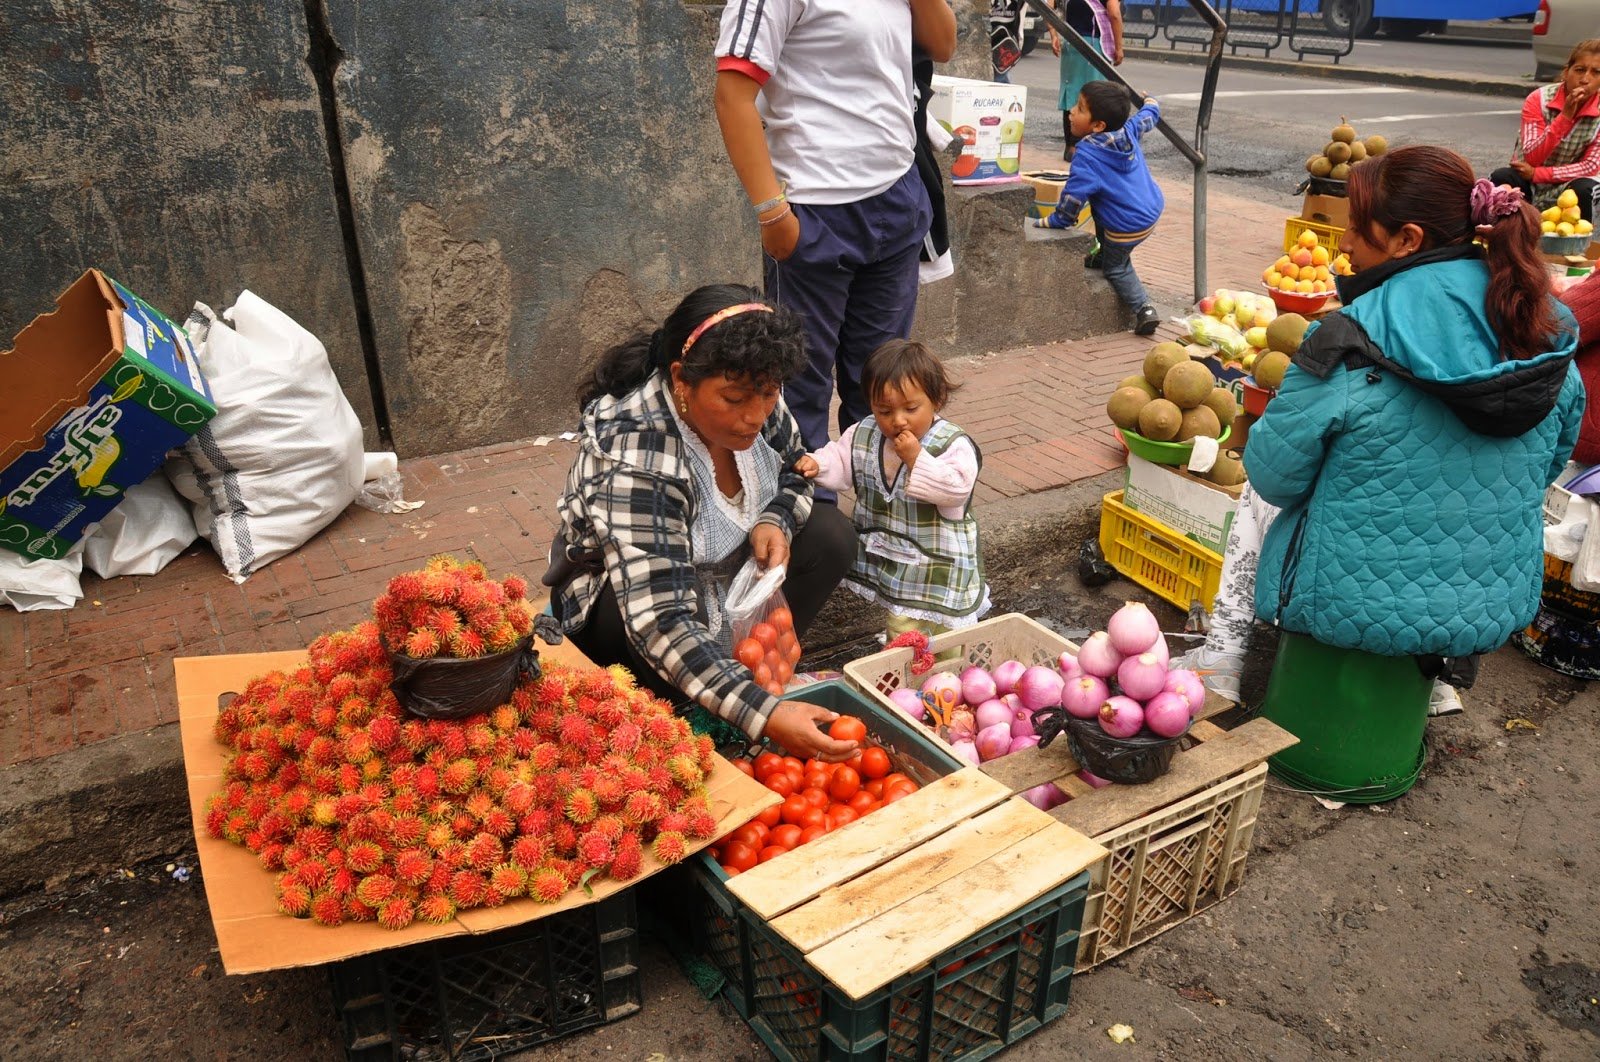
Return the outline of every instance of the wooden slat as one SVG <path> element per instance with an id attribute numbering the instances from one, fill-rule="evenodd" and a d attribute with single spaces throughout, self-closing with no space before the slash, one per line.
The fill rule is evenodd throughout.
<path id="1" fill-rule="evenodd" d="M 1248 768 L 1297 743 L 1298 739 L 1268 720 L 1257 718 L 1174 757 L 1170 771 L 1153 781 L 1140 785 L 1113 785 L 1057 807 L 1050 814 L 1059 821 L 1091 837 L 1137 819 Z"/>
<path id="2" fill-rule="evenodd" d="M 1048 750 L 1033 746 L 988 762 L 980 768 L 985 774 L 1004 785 L 1013 793 L 1020 793 L 1048 781 L 1075 773 L 1081 766 L 1072 756 L 1066 736 L 1062 734 L 1053 740 Z"/>
<path id="3" fill-rule="evenodd" d="M 917 968 L 972 934 L 974 926 L 985 926 L 1012 913 L 1105 856 L 1105 850 L 1075 832 L 1046 829 L 1033 834 L 1018 843 L 807 954 L 811 964 L 853 998 L 860 999 L 905 972 Z"/>
<path id="4" fill-rule="evenodd" d="M 981 862 L 1040 830 L 1057 825 L 1048 815 L 1015 796 L 869 872 L 824 892 L 811 901 L 771 921 L 770 926 L 804 953 L 809 952 Z M 970 931 L 976 932 L 982 925 L 969 925 Z M 950 914 L 959 919 L 963 914 L 958 910 Z"/>
<path id="5" fill-rule="evenodd" d="M 1055 780 L 1054 784 L 1070 798 L 1076 798 L 1094 792 L 1095 788 L 1075 774 Z"/>
<path id="6" fill-rule="evenodd" d="M 1228 732 L 1204 719 L 1197 719 L 1191 724 L 1188 734 L 1201 742 L 1214 739 L 1222 736 Z"/>
<path id="7" fill-rule="evenodd" d="M 729 891 L 763 918 L 771 919 L 845 881 L 850 880 L 1009 797 L 1010 791 L 971 766 L 941 779 L 867 817 L 817 839 L 795 853 L 758 866 L 730 880 Z"/>

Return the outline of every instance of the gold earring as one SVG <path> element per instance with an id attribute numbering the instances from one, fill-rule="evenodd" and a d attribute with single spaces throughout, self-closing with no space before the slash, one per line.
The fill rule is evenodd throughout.
<path id="1" fill-rule="evenodd" d="M 680 388 L 675 391 L 675 396 L 677 408 L 680 415 L 684 415 L 687 413 L 686 402 L 686 396 L 684 390 Z"/>

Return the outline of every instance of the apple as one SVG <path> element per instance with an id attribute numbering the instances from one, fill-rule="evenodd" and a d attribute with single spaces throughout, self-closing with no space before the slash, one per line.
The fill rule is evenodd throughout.
<path id="1" fill-rule="evenodd" d="M 1256 326 L 1248 329 L 1245 333 L 1245 338 L 1252 348 L 1259 349 L 1266 349 L 1268 341 L 1266 328 L 1262 326 Z"/>
<path id="2" fill-rule="evenodd" d="M 1299 247 L 1291 254 L 1291 259 L 1294 265 L 1298 267 L 1308 267 L 1313 266 L 1313 257 L 1310 249 L 1303 247 Z"/>
<path id="3" fill-rule="evenodd" d="M 1212 316 L 1216 301 L 1215 297 L 1207 296 L 1200 299 L 1197 304 L 1197 308 L 1201 314 Z"/>
<path id="4" fill-rule="evenodd" d="M 1219 293 L 1215 300 L 1215 308 L 1219 316 L 1224 316 L 1233 312 L 1236 306 L 1236 301 L 1232 296 L 1225 293 Z"/>
<path id="5" fill-rule="evenodd" d="M 1325 266 L 1329 264 L 1330 260 L 1328 249 L 1319 245 L 1311 249 L 1312 263 L 1315 266 Z"/>
<path id="6" fill-rule="evenodd" d="M 1247 301 L 1242 298 L 1238 302 L 1234 315 L 1241 329 L 1249 329 L 1256 323 L 1256 306 L 1253 299 Z"/>
<path id="7" fill-rule="evenodd" d="M 1316 232 L 1306 229 L 1301 231 L 1297 239 L 1297 243 L 1300 248 L 1308 250 L 1318 245 L 1318 238 Z"/>
<path id="8" fill-rule="evenodd" d="M 1256 350 L 1251 350 L 1245 354 L 1241 360 L 1241 366 L 1247 372 L 1252 370 L 1258 356 Z"/>

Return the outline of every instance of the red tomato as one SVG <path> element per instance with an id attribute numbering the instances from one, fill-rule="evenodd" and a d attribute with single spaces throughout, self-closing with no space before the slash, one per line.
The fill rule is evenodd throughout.
<path id="1" fill-rule="evenodd" d="M 721 868 L 725 873 L 729 877 L 737 876 L 742 871 L 735 867 L 725 864 L 723 864 Z"/>
<path id="2" fill-rule="evenodd" d="M 771 806 L 758 813 L 755 820 L 761 822 L 770 829 L 780 824 L 781 820 L 781 804 Z"/>
<path id="3" fill-rule="evenodd" d="M 784 823 L 794 824 L 799 822 L 799 815 L 812 806 L 799 792 L 786 797 L 782 806 L 781 817 Z"/>
<path id="4" fill-rule="evenodd" d="M 764 863 L 787 853 L 789 849 L 774 845 L 763 848 L 758 856 L 758 863 Z"/>
<path id="5" fill-rule="evenodd" d="M 798 758 L 791 755 L 787 755 L 782 758 L 786 769 L 791 768 L 803 772 L 804 770 L 804 762 Z"/>
<path id="6" fill-rule="evenodd" d="M 741 759 L 732 761 L 734 768 L 751 777 L 754 777 L 754 769 L 750 761 Z"/>
<path id="7" fill-rule="evenodd" d="M 802 830 L 800 826 L 792 824 L 783 824 L 772 830 L 768 838 L 769 844 L 783 847 L 787 849 L 793 849 L 800 841 Z"/>
<path id="8" fill-rule="evenodd" d="M 754 777 L 761 781 L 765 781 L 775 768 L 781 766 L 782 758 L 775 753 L 768 751 L 763 751 L 757 755 L 753 763 Z"/>
<path id="9" fill-rule="evenodd" d="M 760 643 L 764 650 L 771 650 L 776 646 L 778 634 L 777 630 L 769 623 L 762 622 L 754 625 L 749 632 L 749 637 Z"/>
<path id="10" fill-rule="evenodd" d="M 773 677 L 770 668 L 763 662 L 758 664 L 753 668 L 754 680 L 756 683 L 764 688 L 769 688 L 773 683 Z"/>
<path id="11" fill-rule="evenodd" d="M 786 771 L 779 770 L 771 773 L 765 781 L 766 787 L 773 792 L 786 797 L 795 792 L 797 788 L 793 780 Z"/>
<path id="12" fill-rule="evenodd" d="M 758 860 L 758 854 L 757 850 L 745 844 L 735 842 L 727 845 L 724 850 L 723 859 L 723 866 L 738 871 L 747 870 L 756 865 Z"/>
<path id="13" fill-rule="evenodd" d="M 793 677 L 793 666 L 788 660 L 779 658 L 772 667 L 775 682 L 785 684 Z"/>
<path id="14" fill-rule="evenodd" d="M 870 748 L 862 751 L 859 773 L 866 779 L 882 779 L 891 771 L 891 764 L 887 754 L 882 748 Z"/>
<path id="15" fill-rule="evenodd" d="M 792 666 L 797 665 L 802 656 L 802 650 L 798 643 L 788 648 L 786 655 L 786 660 Z"/>
<path id="16" fill-rule="evenodd" d="M 755 849 L 761 848 L 769 832 L 768 827 L 758 821 L 753 821 L 740 826 L 729 835 L 730 842 L 742 844 Z"/>
<path id="17" fill-rule="evenodd" d="M 836 829 L 851 822 L 856 821 L 860 816 L 854 808 L 847 804 L 839 804 L 829 808 L 825 816 L 827 824 L 830 829 Z"/>
<path id="18" fill-rule="evenodd" d="M 864 749 L 859 749 L 843 763 L 860 773 L 862 760 L 864 753 Z"/>
<path id="19" fill-rule="evenodd" d="M 860 741 L 865 739 L 867 733 L 865 724 L 858 718 L 851 716 L 841 715 L 831 723 L 829 734 L 833 739 L 845 741 Z"/>
<path id="20" fill-rule="evenodd" d="M 893 772 L 883 777 L 884 788 L 886 789 L 898 782 L 910 782 L 911 778 L 900 772 Z"/>
<path id="21" fill-rule="evenodd" d="M 915 790 L 909 790 L 903 787 L 896 787 L 886 790 L 882 802 L 886 806 L 895 802 L 911 794 Z"/>
<path id="22" fill-rule="evenodd" d="M 786 607 L 781 606 L 772 610 L 766 618 L 767 622 L 780 632 L 793 630 L 793 619 L 791 611 Z"/>
<path id="23" fill-rule="evenodd" d="M 759 642 L 752 638 L 745 638 L 738 643 L 734 652 L 735 658 L 742 664 L 753 671 L 762 660 L 765 655 L 765 649 Z"/>
<path id="24" fill-rule="evenodd" d="M 777 650 L 786 654 L 790 649 L 799 645 L 797 637 L 790 631 L 780 631 L 777 644 Z"/>
<path id="25" fill-rule="evenodd" d="M 866 814 L 877 805 L 877 801 L 872 794 L 863 788 L 848 800 L 847 805 L 856 813 L 858 817 Z"/>
<path id="26" fill-rule="evenodd" d="M 830 795 L 826 788 L 807 788 L 797 795 L 805 799 L 810 806 L 820 808 L 826 808 L 830 802 Z"/>
<path id="27" fill-rule="evenodd" d="M 799 844 L 802 845 L 809 843 L 819 837 L 825 835 L 828 831 L 826 826 L 819 827 L 813 826 L 802 831 Z"/>
<path id="28" fill-rule="evenodd" d="M 898 792 L 905 796 L 918 791 L 919 787 L 915 783 L 908 780 L 903 780 L 890 785 L 885 785 L 885 799 L 892 793 Z"/>
<path id="29" fill-rule="evenodd" d="M 826 828 L 826 816 L 822 807 L 812 806 L 805 811 L 797 822 L 804 829 L 808 829 L 814 826 Z"/>
<path id="30" fill-rule="evenodd" d="M 860 777 L 857 771 L 846 765 L 835 772 L 828 786 L 828 795 L 835 801 L 848 801 L 860 788 Z"/>
<path id="31" fill-rule="evenodd" d="M 882 797 L 884 790 L 884 779 L 872 779 L 862 784 L 861 789 L 869 794 L 876 799 Z"/>
<path id="32" fill-rule="evenodd" d="M 792 788 L 794 792 L 800 792 L 805 788 L 804 783 L 804 772 L 799 766 L 786 766 L 784 772 L 790 780 Z"/>
<path id="33" fill-rule="evenodd" d="M 826 789 L 831 777 L 829 772 L 816 768 L 808 767 L 804 776 L 806 789 Z"/>
<path id="34" fill-rule="evenodd" d="M 837 768 L 838 764 L 828 762 L 816 759 L 808 759 L 805 763 L 805 769 L 808 774 L 814 771 L 820 770 L 831 776 L 832 772 Z"/>
<path id="35" fill-rule="evenodd" d="M 784 684 L 774 681 L 762 687 L 770 694 L 781 699 L 786 695 L 786 688 Z"/>

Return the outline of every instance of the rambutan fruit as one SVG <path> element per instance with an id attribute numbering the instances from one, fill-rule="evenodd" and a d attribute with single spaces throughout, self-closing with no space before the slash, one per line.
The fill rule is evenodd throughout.
<path id="1" fill-rule="evenodd" d="M 342 763 L 336 769 L 339 791 L 343 793 L 350 793 L 359 789 L 367 780 L 358 766 L 352 763 Z"/>
<path id="2" fill-rule="evenodd" d="M 487 889 L 487 882 L 481 874 L 467 870 L 461 870 L 452 875 L 450 880 L 449 897 L 458 909 L 469 909 L 480 905 Z"/>
<path id="3" fill-rule="evenodd" d="M 504 860 L 504 846 L 498 838 L 487 832 L 480 832 L 472 838 L 467 847 L 469 864 L 476 870 L 486 871 Z"/>
<path id="4" fill-rule="evenodd" d="M 627 798 L 623 810 L 624 817 L 631 825 L 640 826 L 654 822 L 665 814 L 666 806 L 659 796 L 651 792 L 642 790 L 632 794 Z"/>
<path id="5" fill-rule="evenodd" d="M 501 704 L 489 712 L 489 724 L 491 728 L 500 733 L 509 734 L 520 724 L 520 716 L 518 710 L 510 704 Z"/>
<path id="6" fill-rule="evenodd" d="M 592 822 L 599 812 L 599 804 L 592 791 L 584 789 L 574 789 L 568 795 L 564 809 L 567 816 L 574 823 L 582 825 Z"/>
<path id="7" fill-rule="evenodd" d="M 553 771 L 560 763 L 561 750 L 558 745 L 548 742 L 543 742 L 535 746 L 528 758 L 537 771 Z"/>
<path id="8" fill-rule="evenodd" d="M 551 868 L 536 870 L 530 878 L 526 894 L 539 903 L 555 903 L 566 893 L 568 884 L 563 874 Z"/>
<path id="9" fill-rule="evenodd" d="M 283 856 L 286 847 L 283 843 L 274 841 L 263 845 L 258 852 L 258 860 L 264 869 L 275 872 L 284 869 Z"/>
<path id="10" fill-rule="evenodd" d="M 662 864 L 670 866 L 683 860 L 688 853 L 687 842 L 683 834 L 671 831 L 659 833 L 652 844 L 652 852 Z"/>
<path id="11" fill-rule="evenodd" d="M 354 676 L 346 672 L 335 675 L 326 686 L 326 696 L 333 702 L 341 702 L 355 693 L 356 685 L 356 680 Z"/>
<path id="12" fill-rule="evenodd" d="M 686 832 L 688 837 L 698 840 L 713 838 L 717 831 L 717 819 L 707 810 L 703 808 L 689 814 Z"/>
<path id="13" fill-rule="evenodd" d="M 512 843 L 509 852 L 510 861 L 526 870 L 536 869 L 544 860 L 547 850 L 546 846 L 542 838 L 537 836 L 522 836 Z"/>
<path id="14" fill-rule="evenodd" d="M 339 926 L 344 920 L 344 904 L 341 898 L 324 891 L 313 896 L 309 909 L 311 917 L 319 924 L 327 926 Z"/>
<path id="15" fill-rule="evenodd" d="M 678 740 L 681 735 L 681 727 L 679 721 L 674 718 L 663 715 L 653 715 L 646 718 L 643 722 L 643 728 L 649 741 L 661 745 L 668 745 Z"/>
<path id="16" fill-rule="evenodd" d="M 598 832 L 609 839 L 614 843 L 620 840 L 628 829 L 628 825 L 621 816 L 614 814 L 606 814 L 597 818 L 590 828 L 593 831 Z"/>
<path id="17" fill-rule="evenodd" d="M 638 876 L 642 867 L 642 849 L 637 835 L 629 832 L 616 846 L 616 851 L 609 868 L 609 875 L 617 881 L 628 881 Z"/>
<path id="18" fill-rule="evenodd" d="M 291 917 L 299 918 L 306 917 L 310 912 L 312 904 L 312 893 L 305 885 L 295 881 L 279 881 L 277 892 L 277 907 L 280 912 Z"/>
<path id="19" fill-rule="evenodd" d="M 537 836 L 547 833 L 555 820 L 555 814 L 547 807 L 537 806 L 532 808 L 518 820 L 518 834 L 526 836 Z"/>
<path id="20" fill-rule="evenodd" d="M 359 879 L 359 875 L 347 866 L 333 867 L 324 891 L 342 900 L 353 892 Z"/>
<path id="21" fill-rule="evenodd" d="M 326 862 L 317 858 L 306 858 L 298 863 L 289 873 L 313 892 L 319 891 L 331 881 L 334 871 Z"/>
<path id="22" fill-rule="evenodd" d="M 346 897 L 344 903 L 344 916 L 347 921 L 359 923 L 366 922 L 372 922 L 376 920 L 376 909 L 362 902 L 353 895 Z"/>
<path id="23" fill-rule="evenodd" d="M 374 873 L 382 866 L 384 859 L 383 849 L 376 843 L 369 841 L 357 841 L 346 847 L 346 861 L 349 868 L 359 874 L 365 875 Z"/>
<path id="24" fill-rule="evenodd" d="M 294 844 L 288 844 L 285 849 L 282 856 L 282 860 L 286 868 L 294 868 L 306 859 L 312 858 L 303 848 Z M 330 857 L 336 853 L 329 852 Z"/>
<path id="25" fill-rule="evenodd" d="M 337 703 L 321 702 L 313 709 L 310 724 L 318 731 L 324 734 L 331 734 L 337 726 L 339 720 Z"/>
<path id="26" fill-rule="evenodd" d="M 421 888 L 425 894 L 441 894 L 446 892 L 456 869 L 452 867 L 442 860 L 436 860 L 428 878 Z"/>
<path id="27" fill-rule="evenodd" d="M 377 918 L 380 925 L 389 930 L 400 930 L 411 924 L 415 916 L 415 909 L 411 900 L 404 897 L 394 897 L 379 906 Z"/>
<path id="28" fill-rule="evenodd" d="M 499 807 L 494 807 L 484 817 L 482 821 L 484 831 L 499 838 L 507 838 L 516 833 L 516 822 L 506 810 Z"/>
<path id="29" fill-rule="evenodd" d="M 535 806 L 535 792 L 531 785 L 513 781 L 505 789 L 501 796 L 501 803 L 505 810 L 519 819 Z"/>
<path id="30" fill-rule="evenodd" d="M 628 703 L 624 700 L 617 698 L 610 698 L 600 702 L 593 715 L 597 723 L 607 732 L 625 724 L 631 719 L 632 714 Z"/>
<path id="31" fill-rule="evenodd" d="M 419 886 L 425 883 L 432 874 L 434 862 L 425 852 L 414 848 L 408 848 L 397 853 L 394 860 L 395 876 L 401 882 L 410 886 Z"/>
<path id="32" fill-rule="evenodd" d="M 462 804 L 463 808 L 475 817 L 481 819 L 496 806 L 490 794 L 480 789 L 468 794 Z"/>
<path id="33" fill-rule="evenodd" d="M 463 794 L 471 790 L 476 783 L 478 775 L 477 765 L 472 759 L 460 758 L 449 761 L 440 777 L 440 786 L 446 793 Z"/>
<path id="34" fill-rule="evenodd" d="M 451 821 L 455 836 L 459 839 L 464 840 L 468 839 L 478 832 L 479 826 L 479 819 L 464 810 L 455 813 L 452 817 Z"/>
<path id="35" fill-rule="evenodd" d="M 419 796 L 425 800 L 431 800 L 437 797 L 441 791 L 439 783 L 439 769 L 430 765 L 425 765 L 418 768 L 415 783 L 415 788 Z"/>
<path id="36" fill-rule="evenodd" d="M 473 659 L 485 654 L 485 641 L 482 635 L 470 627 L 466 627 L 459 631 L 450 639 L 448 644 L 451 655 L 463 659 Z"/>
<path id="37" fill-rule="evenodd" d="M 370 907 L 378 907 L 396 893 L 396 880 L 388 875 L 379 873 L 365 876 L 357 883 L 355 895 L 358 900 Z"/>
<path id="38" fill-rule="evenodd" d="M 434 924 L 445 924 L 455 917 L 456 909 L 455 904 L 443 892 L 434 892 L 425 896 L 418 904 L 415 912 L 418 919 Z"/>
<path id="39" fill-rule="evenodd" d="M 411 631 L 404 641 L 404 651 L 406 655 L 415 659 L 427 659 L 439 655 L 441 648 L 441 641 L 434 631 L 425 626 Z"/>
<path id="40" fill-rule="evenodd" d="M 569 856 L 575 851 L 578 837 L 578 831 L 572 823 L 563 819 L 552 825 L 549 836 L 557 854 L 563 856 Z"/>
<path id="41" fill-rule="evenodd" d="M 484 755 L 493 749 L 495 734 L 491 726 L 486 723 L 480 723 L 468 727 L 465 734 L 468 751 L 474 755 Z"/>
<path id="42" fill-rule="evenodd" d="M 330 767 L 339 762 L 342 751 L 341 743 L 330 736 L 321 735 L 313 738 L 306 751 L 306 758 L 315 767 Z"/>
<path id="43" fill-rule="evenodd" d="M 675 782 L 686 789 L 699 785 L 705 777 L 696 758 L 691 754 L 680 753 L 669 758 L 665 765 Z"/>
<path id="44" fill-rule="evenodd" d="M 569 712 L 560 717 L 557 724 L 557 732 L 559 744 L 571 748 L 580 748 L 590 743 L 592 731 L 590 723 L 577 713 Z"/>
<path id="45" fill-rule="evenodd" d="M 390 807 L 398 818 L 413 816 L 420 812 L 424 806 L 424 802 L 419 794 L 413 789 L 398 789 L 391 798 Z"/>
<path id="46" fill-rule="evenodd" d="M 614 810 L 620 807 L 627 794 L 623 787 L 619 778 L 615 776 L 602 776 L 596 780 L 591 791 L 603 810 Z"/>
<path id="47" fill-rule="evenodd" d="M 377 715 L 368 725 L 367 731 L 371 747 L 380 752 L 386 752 L 400 742 L 401 732 L 401 723 L 391 715 Z"/>
<path id="48" fill-rule="evenodd" d="M 499 618 L 498 623 L 485 635 L 487 651 L 494 653 L 505 652 L 515 648 L 521 636 L 511 623 L 503 618 Z"/>
<path id="49" fill-rule="evenodd" d="M 218 798 L 214 795 L 206 811 L 205 822 L 207 832 L 212 838 L 222 839 L 224 828 L 228 815 L 227 809 L 218 802 Z"/>
<path id="50" fill-rule="evenodd" d="M 406 748 L 415 754 L 421 754 L 433 743 L 429 735 L 427 726 L 419 720 L 409 720 L 401 725 L 400 732 L 400 739 Z"/>
<path id="51" fill-rule="evenodd" d="M 553 772 L 535 774 L 528 784 L 532 787 L 535 793 L 536 803 L 548 806 L 563 803 L 563 791 L 558 779 Z"/>
<path id="52" fill-rule="evenodd" d="M 675 784 L 673 775 L 665 766 L 658 765 L 647 768 L 648 786 L 649 790 L 660 794 L 672 788 Z"/>
<path id="53" fill-rule="evenodd" d="M 434 740 L 450 759 L 465 757 L 469 752 L 465 729 L 457 724 L 439 721 L 433 732 Z"/>
<path id="54" fill-rule="evenodd" d="M 450 823 L 436 823 L 429 826 L 425 835 L 424 842 L 428 849 L 436 852 L 442 849 L 454 839 L 454 830 Z"/>
<path id="55" fill-rule="evenodd" d="M 577 857 L 587 866 L 593 868 L 604 868 L 610 863 L 615 853 L 612 840 L 591 829 L 580 837 L 577 848 Z"/>
<path id="56" fill-rule="evenodd" d="M 516 601 L 525 599 L 527 592 L 527 582 L 520 577 L 515 575 L 509 575 L 499 582 L 508 601 Z"/>
<path id="57" fill-rule="evenodd" d="M 624 721 L 611 730 L 607 741 L 608 747 L 612 753 L 624 756 L 630 755 L 638 746 L 643 739 L 643 732 L 636 722 Z"/>
<path id="58" fill-rule="evenodd" d="M 526 891 L 527 873 L 524 869 L 513 863 L 508 862 L 499 864 L 490 872 L 489 886 L 509 899 L 521 896 Z"/>
<path id="59" fill-rule="evenodd" d="M 347 823 L 363 813 L 367 806 L 366 802 L 359 793 L 359 787 L 351 787 L 351 789 L 339 796 L 334 798 L 336 818 L 340 822 Z"/>
<path id="60" fill-rule="evenodd" d="M 530 759 L 539 745 L 538 735 L 530 728 L 519 726 L 510 733 L 512 754 L 522 760 L 526 761 Z"/>

